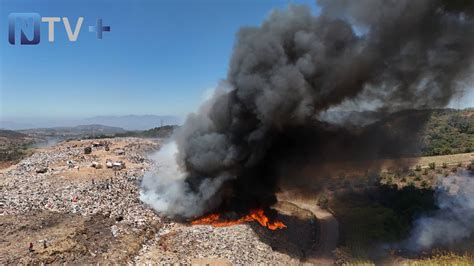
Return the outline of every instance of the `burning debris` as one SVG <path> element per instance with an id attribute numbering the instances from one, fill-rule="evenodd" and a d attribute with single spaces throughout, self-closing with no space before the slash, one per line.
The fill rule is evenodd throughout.
<path id="1" fill-rule="evenodd" d="M 238 219 L 234 220 L 225 220 L 221 219 L 221 215 L 216 213 L 217 214 L 211 214 L 193 221 L 191 223 L 192 225 L 196 225 L 209 224 L 213 226 L 218 227 L 230 226 L 243 223 L 254 221 L 258 222 L 262 226 L 266 227 L 271 230 L 274 230 L 286 228 L 286 225 L 280 221 L 271 221 L 265 214 L 264 210 L 260 209 L 255 210 L 251 210 L 250 213 Z"/>
<path id="2" fill-rule="evenodd" d="M 363 136 L 343 119 L 332 119 L 331 114 L 335 111 L 371 111 L 378 120 L 400 110 L 444 107 L 462 85 L 464 75 L 472 64 L 474 39 L 473 5 L 465 1 L 424 0 L 380 1 L 318 0 L 322 14 L 314 17 L 308 7 L 291 5 L 286 11 L 274 11 L 260 27 L 246 27 L 239 31 L 230 66 L 227 80 L 218 87 L 213 98 L 201 107 L 198 113 L 190 115 L 176 137 L 178 153 L 165 160 L 169 165 L 165 171 L 156 175 L 150 174 L 144 178 L 141 199 L 158 211 L 167 215 L 192 218 L 214 210 L 237 209 L 244 211 L 266 207 L 275 201 L 274 194 L 282 169 L 298 169 L 308 163 L 309 158 L 322 162 L 328 159 L 321 147 L 346 159 L 355 159 L 381 156 L 389 146 L 397 155 L 402 147 L 399 143 L 382 141 L 385 137 L 375 133 Z M 413 131 L 423 126 L 423 115 L 411 123 L 396 125 L 386 131 L 389 136 L 394 132 L 401 132 L 397 139 L 414 139 Z M 327 143 L 339 143 L 334 148 Z"/>

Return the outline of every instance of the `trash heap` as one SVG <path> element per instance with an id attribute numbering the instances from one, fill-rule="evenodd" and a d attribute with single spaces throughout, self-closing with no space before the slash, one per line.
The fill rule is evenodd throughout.
<path id="1" fill-rule="evenodd" d="M 129 138 L 120 138 L 119 141 L 136 145 L 127 145 L 127 156 L 134 159 L 134 165 L 125 169 L 121 168 L 111 173 L 109 178 L 71 180 L 61 176 L 69 171 L 78 171 L 79 169 L 96 168 L 99 163 L 93 153 L 97 149 L 103 149 L 103 145 L 94 145 L 87 143 L 83 145 L 73 145 L 66 142 L 34 154 L 30 157 L 23 160 L 14 167 L 3 173 L 3 179 L 0 184 L 2 188 L 2 209 L 4 215 L 24 214 L 34 210 L 46 210 L 61 213 L 73 213 L 88 216 L 98 214 L 103 214 L 130 228 L 143 228 L 151 220 L 161 219 L 139 201 L 139 189 L 142 176 L 146 170 L 152 166 L 152 162 L 146 158 L 146 153 L 136 148 L 141 146 L 135 144 L 144 140 Z M 92 154 L 84 155 L 84 147 L 91 147 Z M 107 143 L 113 143 L 117 139 L 111 139 Z"/>
<path id="2" fill-rule="evenodd" d="M 109 252 L 116 248 L 123 252 L 123 244 L 136 248 L 134 244 L 139 243 L 138 249 L 132 252 L 136 256 L 128 258 L 135 264 L 168 264 L 172 263 L 197 264 L 207 264 L 209 259 L 218 258 L 226 262 L 245 265 L 250 264 L 298 264 L 297 259 L 273 249 L 269 244 L 262 242 L 248 223 L 229 227 L 215 228 L 208 225 L 192 226 L 162 218 L 142 203 L 139 199 L 140 184 L 144 173 L 157 166 L 147 157 L 147 153 L 159 147 L 159 143 L 154 143 L 149 140 L 133 138 L 113 138 L 103 143 L 93 140 L 63 142 L 51 147 L 42 149 L 9 169 L 1 171 L 0 187 L 2 191 L 0 198 L 0 211 L 5 215 L 34 216 L 37 211 L 60 213 L 72 217 L 79 215 L 92 219 L 105 217 L 110 223 L 110 235 L 118 241 L 110 246 Z M 39 244 L 45 238 L 51 246 L 62 248 L 62 239 L 49 235 L 38 238 Z M 91 238 L 91 247 L 93 256 L 101 253 L 93 248 L 97 241 Z M 122 162 L 124 167 L 114 167 L 114 163 Z M 120 156 L 114 152 L 117 148 L 123 149 Z M 86 155 L 85 148 L 89 148 Z"/>

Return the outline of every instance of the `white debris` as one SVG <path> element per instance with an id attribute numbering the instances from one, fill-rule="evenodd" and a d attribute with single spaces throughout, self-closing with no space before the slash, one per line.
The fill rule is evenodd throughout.
<path id="1" fill-rule="evenodd" d="M 116 155 L 124 155 L 125 153 L 126 152 L 122 149 L 117 149 L 114 151 Z"/>
<path id="2" fill-rule="evenodd" d="M 118 225 L 113 225 L 111 228 L 112 235 L 115 237 L 117 237 L 119 234 L 119 230 L 117 226 Z"/>

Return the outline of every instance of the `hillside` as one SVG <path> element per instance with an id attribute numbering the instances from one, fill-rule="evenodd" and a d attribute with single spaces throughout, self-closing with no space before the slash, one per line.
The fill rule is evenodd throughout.
<path id="1" fill-rule="evenodd" d="M 74 127 L 80 125 L 102 125 L 112 127 L 122 128 L 126 130 L 145 130 L 162 125 L 168 125 L 179 124 L 182 122 L 182 118 L 176 116 L 162 115 L 135 115 L 131 114 L 121 116 L 111 115 L 82 118 L 46 118 L 36 117 L 12 119 L 14 118 L 4 119 L 0 118 L 0 128 L 11 130 L 21 130 L 43 128 L 47 128 Z"/>
<path id="2" fill-rule="evenodd" d="M 0 129 L 0 138 L 5 139 L 14 140 L 18 140 L 23 139 L 29 136 L 27 135 L 16 131 Z"/>
<path id="3" fill-rule="evenodd" d="M 96 124 L 89 125 L 82 125 L 71 127 L 63 127 L 43 128 L 23 130 L 19 131 L 23 133 L 43 136 L 54 137 L 73 137 L 77 138 L 103 135 L 112 136 L 119 133 L 124 133 L 126 132 L 123 128 L 107 126 Z"/>
<path id="4" fill-rule="evenodd" d="M 35 139 L 29 135 L 14 131 L 8 130 L 4 130 L 0 129 L 0 162 L 5 161 L 14 161 L 22 158 L 26 154 L 29 147 L 30 146 L 35 143 Z"/>
<path id="5" fill-rule="evenodd" d="M 33 142 L 33 138 L 30 136 L 26 134 L 15 131 L 7 130 L 0 129 L 0 147 L 3 147 L 7 145 L 12 145 L 12 144 L 16 145 L 20 145 L 29 143 Z"/>
<path id="6" fill-rule="evenodd" d="M 458 110 L 450 109 L 436 110 L 432 112 L 423 132 L 423 141 L 422 154 L 426 156 L 437 155 L 446 155 L 460 153 L 474 152 L 474 109 L 472 109 Z"/>
<path id="7" fill-rule="evenodd" d="M 85 124 L 99 124 L 114 127 L 118 127 L 123 128 L 127 130 L 145 130 L 156 127 L 162 125 L 171 125 L 180 123 L 180 117 L 170 116 L 148 115 L 125 115 L 123 116 L 99 116 L 88 118 L 83 119 L 81 122 Z"/>
<path id="8" fill-rule="evenodd" d="M 134 137 L 155 138 L 167 138 L 171 136 L 173 134 L 174 130 L 178 128 L 178 126 L 164 126 L 160 127 L 156 127 L 148 130 L 140 131 L 131 131 L 129 132 L 116 134 L 117 137 Z"/>
<path id="9" fill-rule="evenodd" d="M 378 155 L 383 158 L 396 157 L 431 156 L 474 152 L 474 109 L 466 109 L 462 110 L 450 109 L 436 109 L 434 110 L 407 110 L 391 114 L 376 122 L 362 128 L 362 132 L 366 137 L 367 142 L 374 146 L 378 145 L 383 148 Z"/>

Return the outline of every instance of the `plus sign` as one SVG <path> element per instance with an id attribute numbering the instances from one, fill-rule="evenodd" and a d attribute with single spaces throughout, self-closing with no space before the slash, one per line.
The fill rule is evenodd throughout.
<path id="1" fill-rule="evenodd" d="M 103 26 L 102 19 L 98 19 L 97 22 L 96 26 L 89 26 L 89 32 L 96 32 L 97 37 L 98 39 L 102 39 L 102 34 L 105 30 L 105 32 L 110 32 L 111 28 L 110 26 Z"/>

